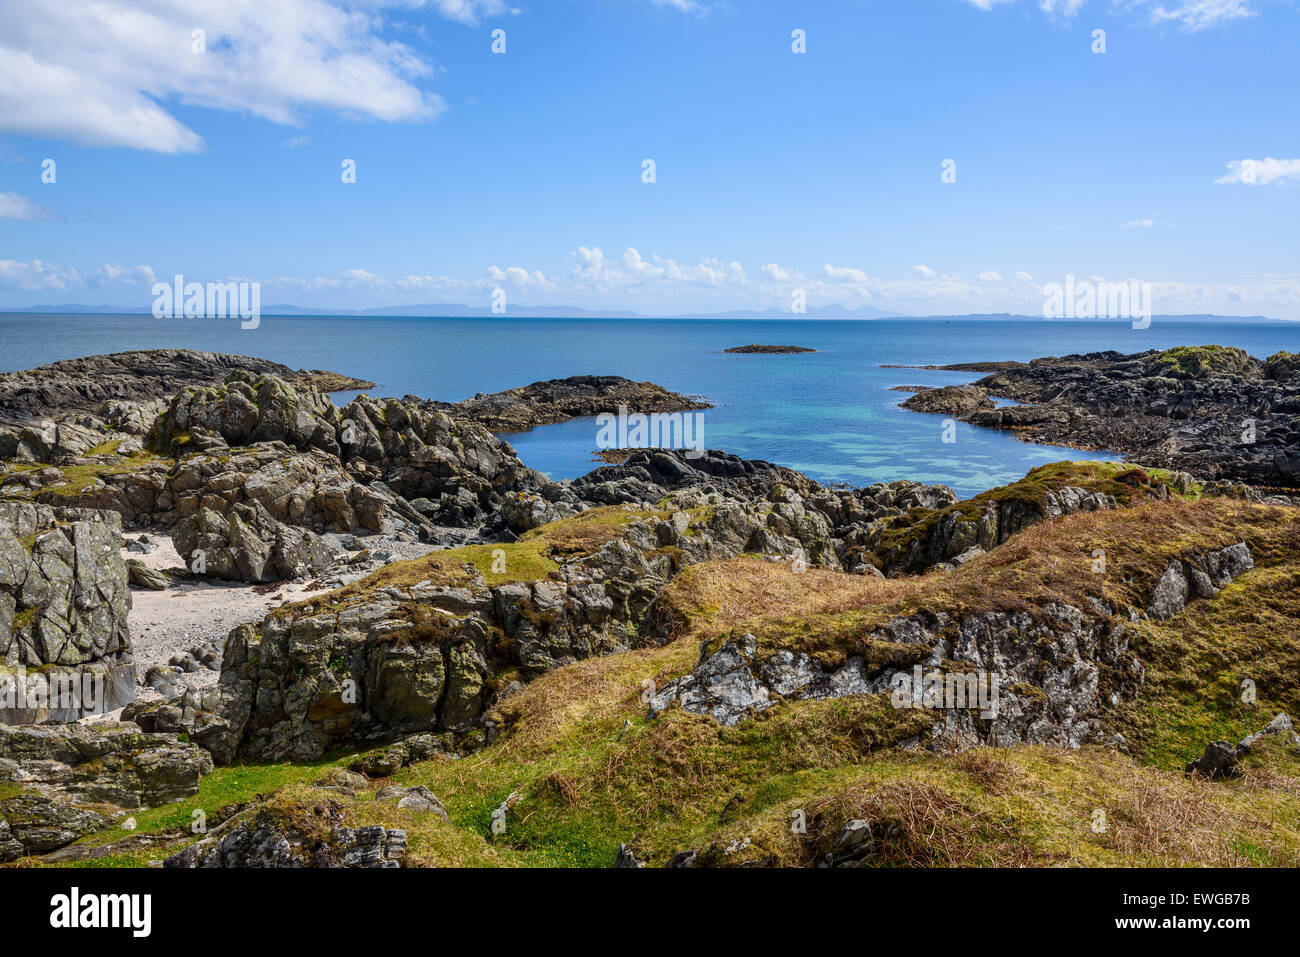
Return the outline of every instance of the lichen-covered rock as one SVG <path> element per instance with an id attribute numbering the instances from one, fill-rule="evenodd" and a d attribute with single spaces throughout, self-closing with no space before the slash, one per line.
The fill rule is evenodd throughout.
<path id="1" fill-rule="evenodd" d="M 1114 700 L 1133 697 L 1143 678 L 1143 668 L 1128 648 L 1127 627 L 1130 617 L 1100 606 L 1087 613 L 1066 604 L 1053 603 L 1034 616 L 1024 612 L 986 611 L 962 616 L 922 613 L 889 621 L 865 636 L 866 645 L 889 649 L 881 660 L 851 654 L 839 667 L 830 668 L 814 658 L 779 648 L 762 654 L 752 634 L 726 642 L 715 652 L 703 649 L 700 663 L 691 673 L 662 687 L 647 702 L 652 716 L 675 705 L 693 713 L 710 715 L 722 725 L 734 725 L 784 700 L 812 700 L 897 692 L 896 676 L 908 677 L 913 692 L 901 706 L 934 710 L 928 746 L 943 751 L 986 745 L 1002 747 L 1024 742 L 1073 747 L 1095 740 L 1100 730 L 1099 718 Z M 964 698 L 953 705 L 923 701 L 911 672 L 975 674 L 988 684 L 988 699 Z"/>
<path id="2" fill-rule="evenodd" d="M 361 395 L 340 411 L 324 394 L 308 387 L 295 387 L 276 375 L 254 375 L 242 371 L 231 373 L 221 386 L 181 389 L 149 437 L 152 446 L 181 456 L 198 445 L 202 451 L 222 462 L 232 457 L 225 447 L 254 446 L 255 455 L 267 444 L 284 444 L 288 452 L 315 453 L 343 465 L 351 481 L 300 482 L 306 458 L 286 456 L 283 469 L 258 467 L 255 488 L 245 493 L 280 521 L 310 525 L 313 515 L 325 524 L 378 528 L 383 504 L 391 504 L 392 495 L 430 502 L 428 520 L 444 525 L 480 525 L 495 515 L 509 491 L 534 491 L 551 483 L 521 463 L 510 447 L 479 425 L 412 398 L 377 400 Z M 357 491 L 355 485 L 373 488 L 378 481 L 390 492 L 389 502 Z M 200 476 L 193 488 L 206 489 L 214 480 Z M 279 514 L 276 502 L 285 502 L 286 516 Z"/>
<path id="3" fill-rule="evenodd" d="M 1181 561 L 1173 561 L 1158 581 L 1148 612 L 1154 617 L 1160 619 L 1168 618 L 1182 611 L 1185 607 L 1189 592 L 1188 580 Z"/>
<path id="4" fill-rule="evenodd" d="M 0 831 L 0 863 L 23 855 L 39 854 L 54 850 L 108 826 L 109 820 L 93 810 L 37 794 L 22 794 L 0 802 L 0 819 L 4 822 Z"/>
<path id="5" fill-rule="evenodd" d="M 311 532 L 276 521 L 258 504 L 238 504 L 225 514 L 204 506 L 193 515 L 179 522 L 172 530 L 173 544 L 193 573 L 224 579 L 254 582 L 271 582 L 324 572 L 333 562 L 333 553 L 318 536 Z"/>
<path id="6" fill-rule="evenodd" d="M 158 591 L 165 590 L 169 587 L 169 580 L 163 572 L 148 567 L 140 560 L 127 558 L 126 562 L 128 569 L 129 582 L 132 587 Z"/>
<path id="7" fill-rule="evenodd" d="M 63 721 L 120 707 L 135 697 L 135 674 L 127 617 L 131 603 L 127 567 L 121 556 L 120 516 L 18 503 L 0 503 L 0 723 L 22 723 L 40 720 Z"/>
<path id="8" fill-rule="evenodd" d="M 0 780 L 66 796 L 70 799 L 90 803 L 105 803 L 128 809 L 152 807 L 184 799 L 197 792 L 201 777 L 213 769 L 211 757 L 203 748 L 180 740 L 175 734 L 147 733 L 132 723 L 109 723 L 93 725 L 40 725 L 0 727 Z"/>
<path id="9" fill-rule="evenodd" d="M 395 785 L 390 785 L 379 790 L 376 794 L 377 801 L 397 800 L 397 808 L 435 814 L 448 821 L 450 820 L 447 810 L 440 800 L 425 786 L 404 787 Z"/>
<path id="10" fill-rule="evenodd" d="M 1254 560 L 1246 543 L 1242 542 L 1203 554 L 1190 553 L 1170 563 L 1156 586 L 1147 611 L 1152 617 L 1163 620 L 1183 611 L 1190 597 L 1211 598 L 1240 575 L 1254 567 Z"/>
<path id="11" fill-rule="evenodd" d="M 330 822 L 342 822 L 343 816 L 336 804 L 315 809 L 324 820 L 295 820 L 263 808 L 257 808 L 234 820 L 230 827 L 209 836 L 167 858 L 163 863 L 166 868 L 399 868 L 407 852 L 407 836 L 405 830 L 378 826 L 346 827 L 336 823 L 325 833 L 316 833 Z"/>

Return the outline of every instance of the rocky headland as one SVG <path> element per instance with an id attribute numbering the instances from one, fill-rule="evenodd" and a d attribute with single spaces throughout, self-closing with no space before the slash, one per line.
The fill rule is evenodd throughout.
<path id="1" fill-rule="evenodd" d="M 1290 490 L 1300 489 L 1300 356 L 1282 351 L 1261 361 L 1236 348 L 1210 345 L 1124 355 L 1114 352 L 1037 359 L 1027 364 L 1007 364 L 971 384 L 926 390 L 904 401 L 903 406 L 914 411 L 946 414 L 975 425 L 1012 430 L 1027 440 L 1083 449 L 1115 451 L 1143 464 L 1188 471 L 1202 478 Z M 938 368 L 987 372 L 991 364 L 975 363 Z M 1013 399 L 1017 404 L 995 408 L 992 398 Z"/>

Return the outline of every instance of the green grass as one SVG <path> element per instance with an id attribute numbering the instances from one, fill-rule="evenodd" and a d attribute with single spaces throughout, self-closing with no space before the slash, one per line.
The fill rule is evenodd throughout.
<path id="1" fill-rule="evenodd" d="M 1152 359 L 1155 372 L 1175 377 L 1196 377 L 1217 372 L 1241 372 L 1249 366 L 1252 360 L 1248 354 L 1239 348 L 1216 345 L 1205 345 L 1173 348 L 1162 351 Z"/>
<path id="2" fill-rule="evenodd" d="M 197 809 L 207 814 L 209 827 L 216 823 L 218 811 L 225 806 L 250 801 L 259 795 L 270 794 L 290 785 L 313 782 L 329 766 L 346 766 L 350 758 L 335 758 L 309 764 L 242 765 L 217 768 L 202 779 L 197 793 L 186 800 L 151 809 L 131 811 L 121 817 L 119 822 L 133 816 L 138 826 L 133 832 L 116 825 L 89 836 L 78 843 L 90 846 L 100 846 L 117 842 L 134 834 L 190 829 Z M 149 861 L 168 856 L 187 841 L 175 847 L 158 847 L 59 866 L 123 867 L 146 866 Z"/>
<path id="3" fill-rule="evenodd" d="M 5 493 L 11 497 L 30 499 L 46 493 L 63 498 L 75 497 L 106 476 L 128 474 L 154 462 L 170 463 L 170 460 L 157 456 L 150 452 L 142 451 L 125 456 L 118 456 L 111 461 L 91 462 L 64 466 L 40 464 L 19 468 L 19 471 L 36 471 L 53 468 L 61 473 L 60 481 L 34 490 L 11 490 Z M 87 455 L 104 457 L 115 455 L 119 441 L 106 443 L 91 450 Z"/>

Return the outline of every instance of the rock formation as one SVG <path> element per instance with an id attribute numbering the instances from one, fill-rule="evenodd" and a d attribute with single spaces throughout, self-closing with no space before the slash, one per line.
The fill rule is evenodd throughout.
<path id="1" fill-rule="evenodd" d="M 1236 348 L 1209 345 L 1130 354 L 1111 352 L 1044 358 L 1002 369 L 967 386 L 952 386 L 916 394 L 902 404 L 906 408 L 955 416 L 976 425 L 1013 430 L 1026 439 L 1072 447 L 1120 452 L 1145 465 L 1183 470 L 1204 479 L 1237 481 L 1264 487 L 1300 488 L 1300 358 L 1283 351 L 1261 361 Z M 1015 400 L 1021 404 L 992 408 L 989 396 Z"/>

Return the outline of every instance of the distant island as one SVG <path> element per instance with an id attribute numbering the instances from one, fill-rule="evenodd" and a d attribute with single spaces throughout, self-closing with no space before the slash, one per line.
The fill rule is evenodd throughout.
<path id="1" fill-rule="evenodd" d="M 756 343 L 744 346 L 727 348 L 724 352 L 735 354 L 779 354 L 812 353 L 818 351 L 811 348 L 789 345 L 765 345 Z"/>

